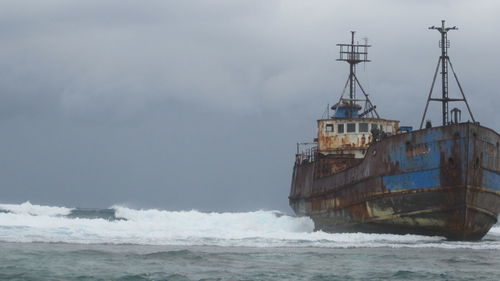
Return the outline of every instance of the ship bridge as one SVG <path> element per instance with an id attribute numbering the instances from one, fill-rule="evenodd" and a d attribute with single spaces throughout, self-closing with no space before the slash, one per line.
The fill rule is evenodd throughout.
<path id="1" fill-rule="evenodd" d="M 371 142 L 378 138 L 397 134 L 399 127 L 399 121 L 376 118 L 334 118 L 317 120 L 318 131 L 316 140 L 318 153 L 324 155 L 337 155 L 352 158 L 364 158 L 367 148 Z"/>
<path id="2" fill-rule="evenodd" d="M 305 161 L 309 163 L 314 162 L 316 167 L 314 170 L 315 178 L 324 176 L 341 171 L 358 163 L 364 158 L 370 143 L 400 132 L 399 121 L 380 118 L 375 106 L 372 102 L 356 76 L 356 64 L 368 62 L 368 45 L 366 41 L 362 44 L 356 43 L 354 39 L 355 32 L 351 31 L 351 44 L 337 44 L 340 49 L 340 55 L 337 61 L 343 61 L 349 64 L 350 72 L 340 98 L 336 104 L 331 107 L 333 115 L 328 112 L 326 118 L 317 121 L 317 136 L 312 143 L 298 143 L 296 161 L 299 165 Z M 363 94 L 357 99 L 357 90 Z"/>

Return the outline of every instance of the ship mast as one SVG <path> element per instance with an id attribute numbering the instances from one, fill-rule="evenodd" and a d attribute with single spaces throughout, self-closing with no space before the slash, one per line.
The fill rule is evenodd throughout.
<path id="1" fill-rule="evenodd" d="M 379 118 L 376 108 L 369 99 L 368 95 L 363 88 L 356 75 L 356 65 L 362 62 L 371 62 L 368 59 L 368 47 L 372 47 L 365 42 L 365 44 L 356 44 L 354 39 L 355 31 L 351 31 L 351 44 L 337 44 L 340 49 L 340 55 L 337 61 L 344 61 L 349 64 L 350 70 L 348 78 L 339 101 L 339 102 L 331 108 L 335 110 L 346 102 L 348 106 L 342 106 L 345 108 L 349 108 L 349 110 L 345 110 L 346 118 L 354 118 L 358 117 L 360 118 L 370 113 L 375 113 L 376 117 Z M 356 84 L 365 96 L 365 100 L 360 100 L 356 99 Z M 356 101 L 365 101 L 365 105 L 364 112 L 358 114 L 360 106 L 356 104 Z M 349 85 L 349 99 L 343 98 L 343 97 L 347 88 Z"/>
<path id="2" fill-rule="evenodd" d="M 447 38 L 448 31 L 453 30 L 458 30 L 457 26 L 449 27 L 445 27 L 445 20 L 442 20 L 441 28 L 433 26 L 428 28 L 431 30 L 437 30 L 441 35 L 440 45 L 441 51 L 441 56 L 439 57 L 430 91 L 420 126 L 421 130 L 427 112 L 428 106 L 430 101 L 437 101 L 442 103 L 442 125 L 445 126 L 450 124 L 448 102 L 463 101 L 466 105 L 469 113 L 473 122 L 475 121 L 457 76 L 454 70 L 450 59 L 448 55 L 447 51 L 450 46 L 450 42 Z M 462 96 L 462 98 L 449 98 L 448 93 L 448 65 L 450 66 L 459 89 Z M 432 98 L 432 94 L 439 67 L 441 65 L 441 74 L 442 94 L 441 98 Z M 451 111 L 457 112 L 459 111 L 456 107 Z M 456 117 L 454 122 L 457 122 Z"/>

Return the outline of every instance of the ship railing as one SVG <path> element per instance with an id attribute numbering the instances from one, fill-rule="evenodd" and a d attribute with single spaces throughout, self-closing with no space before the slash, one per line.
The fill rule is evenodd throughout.
<path id="1" fill-rule="evenodd" d="M 297 164 L 308 163 L 314 162 L 316 159 L 318 150 L 317 147 L 317 143 L 315 142 L 298 142 L 297 145 L 296 162 Z"/>

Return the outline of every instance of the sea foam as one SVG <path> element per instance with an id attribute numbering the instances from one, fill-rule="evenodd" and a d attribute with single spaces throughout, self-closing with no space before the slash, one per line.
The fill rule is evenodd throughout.
<path id="1" fill-rule="evenodd" d="M 500 236 L 500 226 L 495 226 L 491 228 L 488 234 L 490 235 L 499 236 Z"/>
<path id="2" fill-rule="evenodd" d="M 0 210 L 2 210 L 17 214 L 25 214 L 37 216 L 38 215 L 52 216 L 61 215 L 69 215 L 72 209 L 63 207 L 44 206 L 32 204 L 28 201 L 21 204 L 0 204 Z"/>
<path id="3" fill-rule="evenodd" d="M 67 215 L 73 210 L 69 208 L 33 205 L 27 202 L 19 205 L 7 204 L 0 205 L 0 209 L 10 211 L 0 213 L 0 241 L 15 242 L 57 242 L 91 244 L 101 243 L 112 244 L 169 245 L 205 245 L 251 247 L 318 247 L 341 248 L 378 247 L 451 248 L 500 249 L 500 228 L 495 226 L 487 237 L 493 238 L 478 242 L 450 242 L 441 237 L 430 237 L 414 235 L 371 234 L 361 233 L 345 233 L 333 234 L 320 231 L 313 231 L 314 227 L 312 220 L 306 217 L 292 217 L 276 211 L 269 211 L 210 213 L 195 211 L 170 211 L 153 209 L 139 210 L 113 205 L 115 221 L 102 218 L 81 218 Z"/>

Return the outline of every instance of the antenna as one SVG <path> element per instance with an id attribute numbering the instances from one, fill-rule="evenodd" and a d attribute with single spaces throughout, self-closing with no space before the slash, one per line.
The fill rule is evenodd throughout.
<path id="1" fill-rule="evenodd" d="M 362 38 L 364 42 L 364 45 L 368 45 L 368 39 L 369 41 L 368 37 L 363 37 L 365 38 Z M 364 62 L 363 65 L 364 71 L 366 71 L 366 62 Z"/>
<path id="2" fill-rule="evenodd" d="M 364 90 L 356 76 L 356 65 L 361 62 L 365 63 L 370 61 L 368 58 L 368 48 L 372 45 L 367 45 L 367 38 L 364 44 L 355 43 L 354 37 L 355 35 L 355 31 L 351 31 L 351 44 L 337 44 L 339 47 L 339 57 L 336 61 L 344 61 L 348 63 L 350 67 L 350 72 L 338 104 L 333 106 L 332 109 L 344 102 L 348 103 L 351 110 L 347 111 L 348 118 L 353 118 L 353 111 L 359 106 L 354 103 L 357 101 L 356 96 L 356 85 L 358 85 L 366 99 L 365 107 L 366 109 L 360 117 L 369 113 L 374 112 L 379 119 L 379 116 L 375 109 L 376 108 L 369 99 L 368 94 Z M 344 99 L 343 97 L 347 87 L 349 85 L 349 99 Z"/>
<path id="3" fill-rule="evenodd" d="M 457 77 L 452 65 L 451 61 L 447 53 L 448 48 L 450 48 L 450 43 L 447 37 L 448 31 L 453 30 L 458 30 L 457 26 L 449 27 L 445 27 L 445 20 L 442 20 L 442 24 L 441 27 L 437 27 L 433 26 L 429 27 L 430 30 L 435 30 L 439 31 L 441 35 L 441 39 L 439 43 L 439 47 L 441 48 L 441 55 L 439 58 L 434 75 L 426 105 L 420 126 L 420 129 L 422 129 L 424 119 L 427 112 L 428 106 L 430 101 L 438 101 L 442 103 L 442 122 L 443 126 L 450 124 L 448 106 L 448 102 L 463 101 L 466 105 L 473 122 L 475 122 L 474 118 Z M 448 98 L 448 63 L 451 68 L 456 81 L 462 96 L 462 98 Z M 437 75 L 438 69 L 441 64 L 442 98 L 432 98 L 432 93 Z"/>

